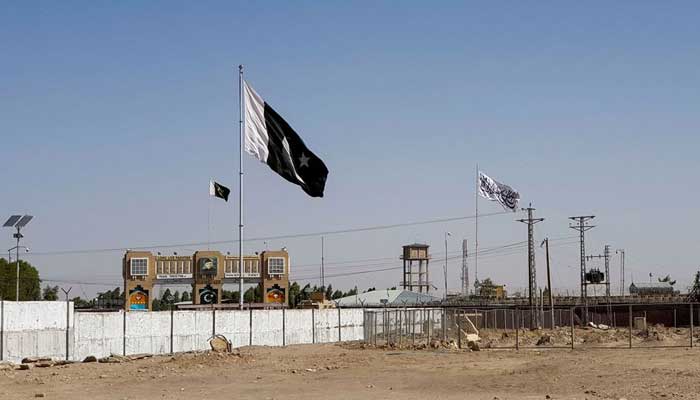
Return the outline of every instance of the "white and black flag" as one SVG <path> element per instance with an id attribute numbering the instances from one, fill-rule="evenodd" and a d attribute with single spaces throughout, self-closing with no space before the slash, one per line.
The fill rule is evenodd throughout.
<path id="1" fill-rule="evenodd" d="M 290 182 L 299 185 L 309 195 L 313 197 L 323 197 L 328 170 L 322 160 L 309 150 L 299 136 L 284 119 L 271 108 L 255 91 L 248 83 L 244 81 L 244 91 L 245 148 L 247 152 L 266 164 L 275 172 Z"/>
<path id="2" fill-rule="evenodd" d="M 505 208 L 512 211 L 516 211 L 520 197 L 519 193 L 514 189 L 507 185 L 499 182 L 491 178 L 480 171 L 479 172 L 479 185 L 478 189 L 481 196 L 492 201 L 497 201 Z"/>

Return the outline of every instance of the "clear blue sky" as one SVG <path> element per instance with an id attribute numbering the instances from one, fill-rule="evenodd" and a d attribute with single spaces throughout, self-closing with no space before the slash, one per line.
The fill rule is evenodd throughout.
<path id="1" fill-rule="evenodd" d="M 325 199 L 311 199 L 249 156 L 245 158 L 246 236 L 257 237 L 340 229 L 474 214 L 474 165 L 516 188 L 546 221 L 536 226 L 537 239 L 576 235 L 568 226 L 567 215 L 595 214 L 598 227 L 589 232 L 589 253 L 600 253 L 605 242 L 628 251 L 628 279 L 648 280 L 648 273 L 673 275 L 685 287 L 698 267 L 697 241 L 700 104 L 700 3 L 689 1 L 548 2 L 138 2 L 13 2 L 0 5 L 0 127 L 3 158 L 1 209 L 3 215 L 26 211 L 37 216 L 25 233 L 33 253 L 207 241 L 208 177 L 236 189 L 238 104 L 236 66 L 244 63 L 246 77 L 269 103 L 290 122 L 330 169 Z M 432 279 L 442 288 L 443 231 L 451 230 L 450 251 L 458 251 L 462 238 L 474 239 L 473 220 L 326 237 L 328 274 L 399 266 L 400 245 L 419 240 L 433 245 Z M 107 253 L 29 256 L 44 278 L 119 284 L 121 251 Z M 491 276 L 514 291 L 527 285 L 526 250 L 480 261 L 479 277 Z M 515 221 L 522 213 L 484 218 L 479 227 L 482 248 L 526 240 L 526 226 Z M 320 237 L 269 241 L 269 248 L 289 247 L 295 278 L 314 276 L 320 257 Z M 562 290 L 578 288 L 578 247 L 565 240 L 552 249 L 555 285 Z M 211 240 L 236 239 L 236 203 L 211 202 Z M 394 286 L 402 277 L 397 270 L 328 279 L 337 288 Z M 339 261 L 396 257 L 380 266 L 333 264 Z M 459 288 L 459 262 L 450 262 L 450 289 Z M 104 287 L 73 284 L 75 294 L 90 294 Z M 499 212 L 498 205 L 481 201 L 481 212 Z M 538 249 L 539 281 L 544 284 L 544 258 Z M 245 243 L 247 253 L 263 249 L 263 242 Z M 0 240 L 8 248 L 14 245 L 7 229 Z M 617 288 L 617 258 L 613 259 L 613 288 Z"/>

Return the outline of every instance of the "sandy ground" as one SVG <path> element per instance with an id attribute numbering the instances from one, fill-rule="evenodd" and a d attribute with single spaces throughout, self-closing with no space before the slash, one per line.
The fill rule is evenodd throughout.
<path id="1" fill-rule="evenodd" d="M 156 357 L 114 364 L 84 363 L 27 370 L 9 370 L 0 372 L 0 399 L 26 399 L 42 396 L 49 399 L 153 399 L 157 398 L 222 399 L 478 399 L 593 399 L 691 399 L 700 398 L 700 349 L 667 348 L 663 349 L 593 349 L 577 350 L 553 349 L 531 350 L 487 350 L 476 352 L 449 349 L 401 350 L 366 348 L 356 343 L 344 344 L 304 345 L 276 348 L 254 347 L 241 349 L 235 354 L 198 353 Z"/>

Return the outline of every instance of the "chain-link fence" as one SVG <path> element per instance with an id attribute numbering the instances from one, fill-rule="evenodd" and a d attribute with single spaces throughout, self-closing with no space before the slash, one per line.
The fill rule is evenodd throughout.
<path id="1" fill-rule="evenodd" d="M 365 308 L 363 314 L 364 336 L 366 343 L 380 347 L 403 348 L 502 348 L 615 348 L 692 347 L 700 337 L 693 327 L 699 316 L 697 305 L 688 303 L 678 304 L 649 304 L 605 305 L 545 308 L 536 309 L 511 307 L 498 308 L 442 307 Z"/>

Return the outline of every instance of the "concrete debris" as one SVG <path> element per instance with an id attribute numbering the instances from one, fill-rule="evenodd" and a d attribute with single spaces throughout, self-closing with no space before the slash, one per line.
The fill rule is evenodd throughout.
<path id="1" fill-rule="evenodd" d="M 480 351 L 480 347 L 478 342 L 474 341 L 468 341 L 467 343 L 467 347 L 472 351 Z"/>
<path id="2" fill-rule="evenodd" d="M 545 334 L 546 335 L 542 335 L 538 340 L 536 344 L 538 346 L 553 345 L 554 343 L 552 336 Z"/>
<path id="3" fill-rule="evenodd" d="M 29 363 L 22 363 L 24 364 L 20 364 L 18 367 L 19 370 L 27 370 L 31 369 L 34 365 L 35 364 Z"/>
<path id="4" fill-rule="evenodd" d="M 34 365 L 39 368 L 44 368 L 51 367 L 55 364 L 54 363 L 53 361 L 42 361 L 34 363 L 36 364 Z"/>
<path id="5" fill-rule="evenodd" d="M 610 328 L 610 326 L 603 324 L 595 324 L 594 322 L 590 322 L 589 321 L 588 326 L 593 328 L 596 329 L 605 330 L 609 330 Z"/>
<path id="6" fill-rule="evenodd" d="M 40 362 L 52 361 L 51 358 L 28 357 L 26 357 L 20 362 L 23 364 L 35 363 Z"/>
<path id="7" fill-rule="evenodd" d="M 212 351 L 217 352 L 231 352 L 232 345 L 230 341 L 226 337 L 222 335 L 217 335 L 212 338 L 209 341 Z"/>
<path id="8" fill-rule="evenodd" d="M 97 362 L 97 358 L 96 357 L 91 355 L 92 356 L 87 356 L 83 361 L 84 363 Z"/>

